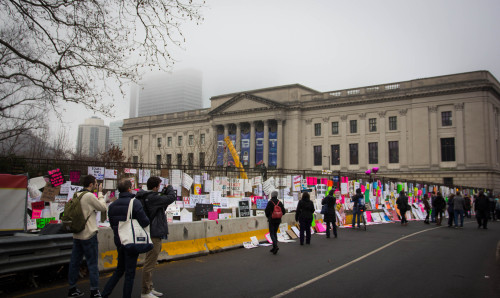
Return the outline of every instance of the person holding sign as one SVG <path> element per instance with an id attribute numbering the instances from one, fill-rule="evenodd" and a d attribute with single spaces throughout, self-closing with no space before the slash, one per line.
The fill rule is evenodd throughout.
<path id="1" fill-rule="evenodd" d="M 315 210 L 313 202 L 310 200 L 310 196 L 308 192 L 304 192 L 301 199 L 298 203 L 296 211 L 295 220 L 299 221 L 300 229 L 300 245 L 304 245 L 304 233 L 306 234 L 305 236 L 306 244 L 310 244 L 311 236 L 311 227 L 313 216 Z"/>
<path id="2" fill-rule="evenodd" d="M 269 251 L 275 254 L 279 251 L 277 236 L 277 231 L 281 222 L 281 218 L 286 212 L 284 206 L 282 202 L 278 200 L 278 191 L 274 189 L 271 193 L 271 199 L 267 205 L 265 211 L 266 217 L 268 218 L 269 226 L 269 230 L 270 236 L 272 240 L 273 248 Z M 281 210 L 281 215 L 280 213 Z"/>

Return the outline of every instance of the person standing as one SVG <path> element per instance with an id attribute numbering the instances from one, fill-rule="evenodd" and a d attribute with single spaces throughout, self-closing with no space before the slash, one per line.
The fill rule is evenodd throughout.
<path id="1" fill-rule="evenodd" d="M 269 251 L 276 255 L 279 249 L 278 244 L 277 233 L 279 226 L 281 223 L 281 218 L 273 218 L 273 213 L 275 206 L 278 206 L 281 210 L 283 216 L 286 212 L 283 204 L 278 198 L 278 191 L 274 190 L 271 193 L 271 198 L 268 203 L 265 210 L 266 217 L 268 218 L 269 227 L 269 231 L 273 246 L 271 250 Z"/>
<path id="2" fill-rule="evenodd" d="M 424 209 L 426 212 L 426 217 L 424 221 L 425 224 L 429 224 L 429 219 L 431 207 L 429 203 L 429 201 L 428 194 L 424 194 L 423 198 L 422 200 L 424 205 Z"/>
<path id="3" fill-rule="evenodd" d="M 126 178 L 119 181 L 118 186 L 119 195 L 118 199 L 109 205 L 108 212 L 109 222 L 114 234 L 114 241 L 117 248 L 118 256 L 118 264 L 112 276 L 105 285 L 102 295 L 104 297 L 110 296 L 114 288 L 123 275 L 125 273 L 125 280 L 123 284 L 123 290 L 122 297 L 128 298 L 131 297 L 136 270 L 137 261 L 139 254 L 128 251 L 121 244 L 118 232 L 119 221 L 127 221 L 129 203 L 136 196 L 131 193 L 132 184 L 130 180 Z M 149 219 L 143 209 L 142 205 L 139 200 L 133 200 L 132 219 L 136 219 L 143 228 L 148 226 L 150 223 Z"/>
<path id="4" fill-rule="evenodd" d="M 465 215 L 468 217 L 466 218 L 471 218 L 471 209 L 472 203 L 471 205 L 471 200 L 470 195 L 469 197 L 468 195 L 464 197 L 465 203 Z"/>
<path id="5" fill-rule="evenodd" d="M 102 184 L 98 184 L 96 178 L 91 175 L 86 175 L 83 180 L 83 190 L 76 195 L 79 196 L 84 193 L 80 200 L 81 208 L 86 221 L 84 230 L 78 233 L 73 233 L 73 244 L 68 273 L 68 280 L 69 286 L 68 297 L 80 297 L 84 295 L 76 286 L 78 278 L 81 260 L 85 257 L 89 273 L 91 297 L 101 297 L 98 284 L 99 280 L 98 261 L 98 241 L 97 236 L 98 230 L 96 217 L 97 211 L 106 212 L 106 204 L 102 192 Z M 97 199 L 94 193 L 94 189 L 98 190 Z"/>
<path id="6" fill-rule="evenodd" d="M 153 245 L 153 249 L 147 252 L 143 268 L 141 297 L 146 298 L 151 298 L 164 296 L 161 292 L 156 291 L 153 287 L 153 271 L 157 262 L 158 257 L 161 251 L 163 239 L 167 239 L 168 233 L 168 225 L 165 213 L 168 206 L 176 200 L 176 193 L 171 185 L 166 186 L 160 194 L 159 191 L 162 180 L 158 177 L 153 176 L 148 179 L 147 184 L 148 191 L 141 190 L 137 193 L 136 197 L 142 204 L 144 210 L 150 222 L 150 234 Z"/>
<path id="7" fill-rule="evenodd" d="M 431 210 L 431 223 L 436 223 L 436 212 L 434 206 L 434 201 L 436 198 L 436 194 L 434 193 L 433 192 L 430 201 L 430 205 L 432 209 Z"/>
<path id="8" fill-rule="evenodd" d="M 361 207 L 363 203 L 364 206 L 364 198 L 363 196 L 360 188 L 356 189 L 356 194 L 351 198 L 351 202 L 353 202 L 353 210 L 352 227 L 354 230 L 356 223 L 356 218 L 357 216 L 358 228 L 360 228 L 361 221 L 361 217 L 363 214 L 363 209 L 362 211 L 360 207 Z"/>
<path id="9" fill-rule="evenodd" d="M 448 213 L 448 226 L 450 229 L 453 225 L 454 215 L 454 199 L 455 195 L 453 194 L 451 194 L 449 198 L 447 203 L 448 207 L 447 209 Z"/>
<path id="10" fill-rule="evenodd" d="M 433 208 L 435 211 L 436 225 L 438 225 L 440 226 L 442 221 L 444 209 L 446 208 L 446 202 L 443 197 L 441 193 L 442 192 L 438 192 L 434 201 Z"/>
<path id="11" fill-rule="evenodd" d="M 304 233 L 306 234 L 305 236 L 306 244 L 310 244 L 311 236 L 311 227 L 313 216 L 315 210 L 313 202 L 310 200 L 310 196 L 308 192 L 304 192 L 301 199 L 298 203 L 295 218 L 296 221 L 299 221 L 300 229 L 300 245 L 304 245 Z"/>
<path id="12" fill-rule="evenodd" d="M 401 217 L 401 225 L 407 226 L 408 224 L 408 222 L 406 218 L 406 212 L 410 210 L 408 203 L 408 198 L 405 194 L 404 190 L 401 190 L 398 198 L 396 201 L 397 206 L 400 211 Z"/>
<path id="13" fill-rule="evenodd" d="M 454 216 L 454 220 L 455 228 L 459 227 L 463 228 L 464 215 L 465 209 L 465 200 L 461 195 L 461 194 L 458 190 L 454 199 L 454 206 L 453 210 Z M 460 215 L 460 226 L 458 226 L 458 218 Z"/>
<path id="14" fill-rule="evenodd" d="M 327 211 L 324 215 L 324 220 L 326 224 L 326 238 L 330 238 L 330 225 L 332 225 L 332 227 L 333 233 L 335 238 L 337 238 L 336 217 L 335 209 L 336 205 L 336 199 L 334 195 L 334 190 L 332 189 L 329 193 L 322 201 L 322 205 L 327 205 Z"/>
<path id="15" fill-rule="evenodd" d="M 490 205 L 489 198 L 485 196 L 483 191 L 480 191 L 478 196 L 474 203 L 476 215 L 476 217 L 478 225 L 478 229 L 482 227 L 484 228 L 482 229 L 487 229 L 488 218 L 489 214 L 489 209 Z"/>

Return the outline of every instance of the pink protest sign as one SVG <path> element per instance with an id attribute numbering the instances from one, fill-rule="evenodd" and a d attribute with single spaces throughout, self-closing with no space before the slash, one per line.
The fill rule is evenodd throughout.
<path id="1" fill-rule="evenodd" d="M 57 169 L 47 171 L 50 179 L 51 184 L 55 187 L 62 185 L 65 181 L 61 171 L 58 167 Z"/>
<path id="2" fill-rule="evenodd" d="M 366 216 L 367 222 L 373 222 L 372 216 L 371 215 L 371 211 L 366 211 Z"/>
<path id="3" fill-rule="evenodd" d="M 79 171 L 74 171 L 74 170 L 69 172 L 70 180 L 71 182 L 76 184 L 79 183 L 81 175 L 81 172 Z"/>
<path id="4" fill-rule="evenodd" d="M 322 223 L 318 221 L 316 221 L 316 229 L 318 233 L 326 232 L 326 228 L 323 223 Z"/>
<path id="5" fill-rule="evenodd" d="M 218 218 L 218 212 L 215 211 L 211 212 L 213 211 L 209 211 L 208 214 L 208 219 L 211 220 L 217 220 Z"/>
<path id="6" fill-rule="evenodd" d="M 40 219 L 41 217 L 42 210 L 37 209 L 33 209 L 35 210 L 32 210 L 32 217 L 30 218 L 35 219 Z"/>
<path id="7" fill-rule="evenodd" d="M 46 202 L 40 201 L 38 202 L 32 202 L 31 204 L 32 206 L 32 210 L 40 210 L 44 209 L 45 203 Z"/>
<path id="8" fill-rule="evenodd" d="M 326 178 L 321 178 L 321 184 L 323 184 L 327 185 L 328 183 L 328 179 Z"/>

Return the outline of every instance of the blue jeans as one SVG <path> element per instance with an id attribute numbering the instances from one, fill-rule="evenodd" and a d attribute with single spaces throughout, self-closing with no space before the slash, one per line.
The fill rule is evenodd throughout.
<path id="1" fill-rule="evenodd" d="M 464 210 L 454 210 L 454 223 L 456 228 L 458 225 L 458 216 L 460 216 L 460 227 L 463 227 L 464 215 Z"/>
<path id="2" fill-rule="evenodd" d="M 84 255 L 86 260 L 86 261 L 89 272 L 90 286 L 90 290 L 98 290 L 99 288 L 98 281 L 99 283 L 98 258 L 98 243 L 97 234 L 87 240 L 73 239 L 73 244 L 71 257 L 69 265 L 68 276 L 68 281 L 70 288 L 75 287 L 78 279 L 80 264 Z"/>
<path id="3" fill-rule="evenodd" d="M 353 212 L 352 222 L 352 226 L 354 229 L 356 222 L 356 218 L 357 216 L 358 227 L 360 227 L 361 221 L 361 217 L 363 212 L 360 211 L 356 209 L 354 209 Z"/>
<path id="4" fill-rule="evenodd" d="M 112 276 L 106 284 L 102 293 L 102 297 L 108 297 L 112 292 L 114 288 L 125 272 L 125 280 L 123 286 L 123 292 L 122 296 L 127 298 L 131 297 L 136 270 L 138 254 L 129 254 L 121 245 L 117 248 L 118 254 L 118 263 L 116 268 Z"/>

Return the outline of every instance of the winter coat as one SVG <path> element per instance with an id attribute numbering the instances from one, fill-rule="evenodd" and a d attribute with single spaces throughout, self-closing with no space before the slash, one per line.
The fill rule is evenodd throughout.
<path id="1" fill-rule="evenodd" d="M 424 205 L 424 209 L 428 212 L 431 208 L 431 207 L 429 203 L 428 199 L 424 199 L 422 200 Z"/>
<path id="2" fill-rule="evenodd" d="M 108 214 L 110 225 L 113 231 L 114 235 L 114 241 L 117 248 L 121 246 L 121 243 L 118 232 L 118 226 L 120 221 L 127 221 L 128 210 L 129 204 L 131 199 L 135 197 L 135 195 L 131 193 L 127 192 L 121 192 L 118 199 L 109 205 L 108 210 Z M 147 227 L 150 223 L 150 222 L 143 209 L 142 205 L 139 200 L 134 200 L 133 205 L 132 214 L 132 218 L 137 220 L 142 227 Z"/>
<path id="3" fill-rule="evenodd" d="M 460 195 L 458 195 L 454 197 L 454 202 L 453 209 L 459 211 L 464 211 L 465 209 L 465 199 Z"/>
<path id="4" fill-rule="evenodd" d="M 464 200 L 465 200 L 465 210 L 467 211 L 471 210 L 471 201 L 470 197 L 466 196 Z"/>
<path id="5" fill-rule="evenodd" d="M 322 205 L 327 205 L 328 207 L 327 212 L 328 213 L 324 214 L 324 221 L 327 222 L 335 222 L 336 216 L 335 218 L 336 212 L 335 214 L 336 203 L 336 199 L 334 196 L 330 196 L 330 195 L 323 198 L 322 203 Z"/>
<path id="6" fill-rule="evenodd" d="M 489 212 L 490 202 L 489 203 L 489 198 L 484 195 L 480 195 L 475 201 L 475 211 L 478 211 Z"/>
<path id="7" fill-rule="evenodd" d="M 174 190 L 170 184 L 166 189 L 166 194 L 149 191 L 140 190 L 135 197 L 140 200 L 143 206 L 145 212 L 149 219 L 151 223 L 150 228 L 151 237 L 164 238 L 166 239 L 168 234 L 168 226 L 167 219 L 165 213 L 167 206 L 173 203 L 176 199 L 176 194 Z"/>
<path id="8" fill-rule="evenodd" d="M 295 218 L 296 222 L 300 219 L 305 220 L 312 220 L 315 209 L 313 202 L 308 198 L 307 201 L 304 197 L 304 199 L 299 200 L 297 207 Z"/>
<path id="9" fill-rule="evenodd" d="M 400 211 L 406 212 L 406 211 L 410 210 L 408 203 L 408 197 L 405 195 L 400 195 L 396 201 L 397 206 Z"/>
<path id="10" fill-rule="evenodd" d="M 447 203 L 448 207 L 448 212 L 451 213 L 453 212 L 454 208 L 454 204 L 455 196 L 453 195 L 451 195 L 450 198 L 449 198 Z"/>
<path id="11" fill-rule="evenodd" d="M 359 211 L 358 210 L 358 206 L 361 200 L 364 204 L 364 199 L 363 195 L 359 193 L 360 194 L 356 194 L 351 198 L 351 202 L 354 202 L 353 207 L 353 212 Z"/>
<path id="12" fill-rule="evenodd" d="M 268 219 L 268 222 L 278 225 L 281 223 L 281 218 L 275 219 L 272 218 L 272 214 L 274 209 L 274 206 L 277 205 L 280 207 L 283 214 L 284 216 L 286 212 L 283 203 L 280 201 L 275 197 L 273 197 L 268 203 L 265 210 L 265 214 Z"/>
<path id="13" fill-rule="evenodd" d="M 435 211 L 439 212 L 444 210 L 446 206 L 446 203 L 443 197 L 441 196 L 436 196 L 436 197 L 433 203 L 433 207 L 435 210 Z"/>

